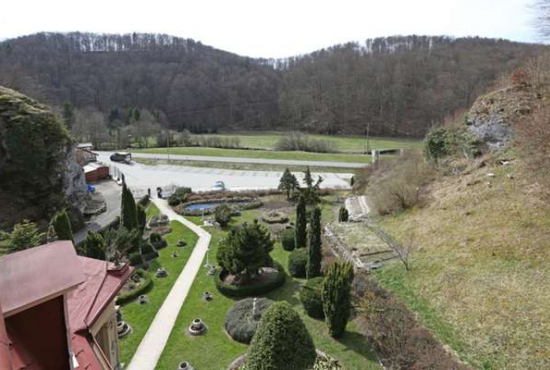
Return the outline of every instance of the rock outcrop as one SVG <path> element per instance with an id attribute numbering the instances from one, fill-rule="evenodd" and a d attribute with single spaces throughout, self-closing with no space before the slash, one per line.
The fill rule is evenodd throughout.
<path id="1" fill-rule="evenodd" d="M 82 211 L 85 205 L 86 189 L 85 178 L 81 167 L 76 163 L 74 143 L 65 127 L 49 108 L 20 93 L 0 86 L 0 197 L 2 208 L 0 215 L 0 229 L 8 229 L 24 217 L 36 221 L 47 221 L 54 211 L 67 207 L 74 212 Z"/>
<path id="2" fill-rule="evenodd" d="M 470 110 L 466 118 L 466 123 L 469 127 L 470 132 L 480 138 L 487 146 L 491 150 L 497 150 L 501 149 L 507 145 L 513 136 L 513 125 L 523 116 L 530 113 L 534 107 L 537 99 L 537 95 L 528 89 L 511 87 L 508 87 L 483 96 L 477 99 Z"/>

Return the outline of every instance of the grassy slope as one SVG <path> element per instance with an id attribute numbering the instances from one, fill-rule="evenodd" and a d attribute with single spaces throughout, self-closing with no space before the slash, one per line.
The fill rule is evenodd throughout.
<path id="1" fill-rule="evenodd" d="M 187 360 L 198 369 L 224 369 L 237 357 L 246 352 L 247 346 L 234 342 L 228 337 L 223 328 L 226 311 L 233 305 L 234 300 L 223 296 L 217 292 L 213 279 L 201 270 L 194 282 L 187 300 L 183 306 L 157 368 L 162 370 L 175 368 L 180 361 Z M 299 290 L 304 281 L 288 277 L 286 284 L 281 288 L 269 294 L 269 298 L 288 301 L 302 316 L 318 348 L 338 358 L 346 365 L 348 370 L 355 369 L 379 369 L 378 365 L 369 349 L 367 341 L 355 328 L 354 324 L 350 322 L 346 336 L 339 341 L 332 340 L 328 335 L 324 322 L 311 319 L 305 315 L 298 298 Z M 206 335 L 198 337 L 191 337 L 185 334 L 187 327 L 196 316 L 203 319 L 209 329 Z M 210 259 L 215 258 L 218 243 L 225 233 L 219 229 L 208 228 L 213 237 L 211 246 Z M 272 256 L 286 267 L 288 253 L 277 243 Z M 251 222 L 257 215 L 257 211 L 247 211 L 237 220 Z M 204 291 L 214 292 L 215 297 L 213 302 L 205 302 L 200 299 Z M 327 219 L 331 218 L 328 204 L 324 207 Z M 200 223 L 200 218 L 191 218 L 195 223 Z"/>
<path id="2" fill-rule="evenodd" d="M 236 137 L 240 139 L 241 146 L 248 148 L 265 149 L 271 149 L 275 148 L 277 141 L 286 134 L 276 133 L 266 133 L 264 134 L 229 134 L 211 135 L 214 136 L 219 136 L 223 138 L 231 138 Z M 314 135 L 308 135 L 311 139 L 318 140 L 324 140 L 330 142 L 336 150 L 346 152 L 357 152 L 366 151 L 366 136 L 336 136 Z M 410 148 L 421 147 L 421 142 L 418 140 L 394 138 L 370 138 L 369 144 L 371 149 L 387 149 Z"/>
<path id="3" fill-rule="evenodd" d="M 322 161 L 341 162 L 364 163 L 370 163 L 371 159 L 370 155 L 336 153 L 314 153 L 294 151 L 275 151 L 255 150 L 233 149 L 206 148 L 194 147 L 176 147 L 170 149 L 170 154 L 179 155 L 189 155 L 210 156 L 225 157 L 248 158 L 274 159 L 287 160 Z M 140 153 L 167 154 L 167 148 L 151 148 L 147 149 L 133 149 L 133 152 Z"/>
<path id="4" fill-rule="evenodd" d="M 511 165 L 478 170 L 467 176 L 445 178 L 433 186 L 432 198 L 428 206 L 384 219 L 381 224 L 391 234 L 405 242 L 414 233 L 416 246 L 412 255 L 413 271 L 408 274 L 398 262 L 377 272 L 377 277 L 385 286 L 398 293 L 438 337 L 460 353 L 460 357 L 483 369 L 550 369 L 550 266 L 547 262 L 550 258 L 548 243 L 548 231 L 550 227 L 550 210 L 533 196 L 533 186 L 527 175 Z M 506 173 L 516 173 L 517 181 L 507 178 Z M 487 179 L 487 172 L 495 172 L 495 179 Z M 485 185 L 488 180 L 492 182 L 492 188 Z"/>
<path id="5" fill-rule="evenodd" d="M 132 333 L 120 341 L 120 350 L 121 358 L 123 363 L 129 363 L 138 346 L 149 327 L 157 312 L 188 259 L 195 244 L 198 238 L 193 232 L 178 222 L 172 222 L 171 225 L 173 231 L 165 236 L 168 243 L 167 247 L 159 251 L 160 255 L 156 260 L 150 261 L 150 266 L 149 271 L 153 280 L 153 288 L 146 294 L 150 303 L 146 305 L 140 305 L 134 301 L 123 306 L 122 311 L 124 320 L 130 323 L 132 329 Z M 164 267 L 168 273 L 168 277 L 160 279 L 153 276 L 158 267 Z M 188 247 L 182 248 L 175 247 L 175 243 L 181 238 L 185 239 L 188 243 Z M 159 212 L 157 208 L 151 204 L 147 211 L 148 216 L 151 217 Z M 180 254 L 178 258 L 171 258 L 172 251 L 176 251 Z"/>

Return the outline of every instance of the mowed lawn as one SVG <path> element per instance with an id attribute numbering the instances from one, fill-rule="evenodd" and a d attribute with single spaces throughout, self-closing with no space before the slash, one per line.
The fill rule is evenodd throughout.
<path id="1" fill-rule="evenodd" d="M 174 328 L 158 364 L 156 369 L 165 370 L 175 369 L 180 362 L 185 360 L 190 362 L 196 369 L 203 369 L 224 370 L 235 358 L 248 351 L 248 346 L 233 341 L 226 333 L 224 329 L 224 320 L 226 312 L 236 300 L 222 296 L 216 289 L 213 277 L 206 274 L 205 269 L 201 269 L 194 282 L 189 295 L 181 310 Z M 345 337 L 335 341 L 329 336 L 324 322 L 309 318 L 304 311 L 299 300 L 299 292 L 304 280 L 288 277 L 284 286 L 270 293 L 267 297 L 274 300 L 284 300 L 288 302 L 299 312 L 315 342 L 317 348 L 337 358 L 345 365 L 348 370 L 357 369 L 380 369 L 365 337 L 357 331 L 353 323 L 349 323 Z M 215 257 L 219 242 L 226 233 L 218 228 L 206 228 L 212 235 L 212 240 L 209 255 L 210 262 L 215 264 Z M 209 329 L 204 336 L 192 337 L 187 334 L 187 329 L 194 318 L 201 318 Z M 278 241 L 271 256 L 286 268 L 289 252 L 284 251 Z M 246 211 L 232 223 L 252 222 L 258 216 L 258 211 Z M 214 299 L 210 302 L 204 302 L 201 298 L 206 290 L 214 294 Z M 191 218 L 193 222 L 200 223 L 200 218 Z"/>
<path id="2" fill-rule="evenodd" d="M 129 323 L 132 328 L 132 332 L 127 336 L 120 340 L 120 346 L 121 362 L 127 364 L 129 363 L 163 302 L 186 263 L 198 238 L 193 232 L 178 222 L 171 222 L 172 232 L 164 236 L 169 245 L 159 251 L 159 258 L 149 261 L 150 266 L 148 271 L 153 281 L 153 286 L 151 290 L 146 293 L 149 303 L 145 305 L 141 305 L 135 300 L 126 304 L 122 308 L 123 319 Z M 169 275 L 165 278 L 159 278 L 155 277 L 155 271 L 160 267 L 165 268 Z M 158 209 L 152 204 L 147 209 L 148 218 L 159 213 Z M 182 238 L 187 241 L 188 245 L 182 248 L 176 246 L 176 242 Z M 177 251 L 179 255 L 177 258 L 170 257 L 173 251 Z"/>
<path id="3" fill-rule="evenodd" d="M 281 151 L 259 150 L 233 149 L 208 148 L 196 147 L 174 147 L 169 149 L 169 153 L 175 155 L 190 155 L 205 156 L 224 157 L 247 158 L 273 159 L 278 160 L 291 160 L 314 161 L 340 162 L 355 163 L 371 163 L 371 156 L 366 154 L 332 153 L 316 153 L 297 151 Z M 168 148 L 149 148 L 147 149 L 133 149 L 132 151 L 136 153 L 167 154 Z"/>
<path id="4" fill-rule="evenodd" d="M 225 134 L 207 135 L 210 136 L 216 136 L 222 138 L 238 138 L 242 147 L 258 149 L 274 149 L 280 138 L 287 135 L 283 133 L 272 133 L 260 134 L 244 133 L 242 134 Z M 365 136 L 339 136 L 317 135 L 307 135 L 312 140 L 323 140 L 331 143 L 335 150 L 343 152 L 359 152 L 366 151 L 367 147 L 367 140 Z M 369 140 L 369 149 L 399 149 L 418 148 L 422 146 L 422 140 L 403 138 L 394 138 L 372 137 Z M 201 135 L 192 135 L 195 136 L 203 136 Z"/>

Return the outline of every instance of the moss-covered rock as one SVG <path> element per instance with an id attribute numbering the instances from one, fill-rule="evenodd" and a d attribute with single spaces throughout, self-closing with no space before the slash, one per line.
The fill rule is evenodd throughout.
<path id="1" fill-rule="evenodd" d="M 82 207 L 86 192 L 84 175 L 81 168 L 75 164 L 74 144 L 64 125 L 49 108 L 20 93 L 0 86 L 0 199 L 8 201 L 3 203 L 3 210 L 0 214 L 0 228 L 9 228 L 24 216 L 35 221 L 47 220 L 55 211 L 63 208 Z"/>

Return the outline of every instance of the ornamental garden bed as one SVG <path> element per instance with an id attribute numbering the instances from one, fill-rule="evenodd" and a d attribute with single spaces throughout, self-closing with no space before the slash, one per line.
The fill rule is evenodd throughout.
<path id="1" fill-rule="evenodd" d="M 227 197 L 225 198 L 207 199 L 209 200 L 200 199 L 189 201 L 181 204 L 175 207 L 175 211 L 180 214 L 186 216 L 199 216 L 212 214 L 217 206 L 223 204 L 228 204 L 237 212 L 259 208 L 264 204 L 256 198 L 244 197 Z"/>
<path id="2" fill-rule="evenodd" d="M 216 286 L 221 293 L 230 297 L 245 297 L 262 295 L 274 290 L 281 286 L 285 283 L 286 277 L 283 267 L 278 262 L 274 262 L 273 267 L 266 267 L 262 268 L 259 274 L 252 278 L 245 284 L 238 285 L 234 283 L 235 277 L 222 270 L 216 276 Z"/>
<path id="3" fill-rule="evenodd" d="M 151 289 L 153 284 L 152 280 L 147 272 L 139 268 L 132 276 L 130 280 L 123 286 L 119 295 L 116 300 L 116 304 L 119 305 L 126 303 L 136 298 L 145 293 Z"/>

